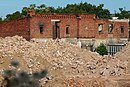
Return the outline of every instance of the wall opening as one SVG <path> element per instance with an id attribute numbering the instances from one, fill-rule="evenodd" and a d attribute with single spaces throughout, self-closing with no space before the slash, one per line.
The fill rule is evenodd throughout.
<path id="1" fill-rule="evenodd" d="M 113 24 L 108 24 L 108 33 L 112 33 L 113 29 Z"/>
<path id="2" fill-rule="evenodd" d="M 66 34 L 69 34 L 69 26 L 66 26 Z"/>
<path id="3" fill-rule="evenodd" d="M 121 33 L 124 33 L 124 26 L 121 26 Z"/>
<path id="4" fill-rule="evenodd" d="M 44 29 L 43 25 L 39 25 L 40 34 L 42 34 L 44 30 Z"/>
<path id="5" fill-rule="evenodd" d="M 53 39 L 60 38 L 60 24 L 59 26 L 60 20 L 51 20 L 52 24 L 52 27 L 53 31 L 52 29 L 53 33 Z"/>
<path id="6" fill-rule="evenodd" d="M 103 24 L 98 24 L 98 32 L 102 32 L 103 28 Z"/>

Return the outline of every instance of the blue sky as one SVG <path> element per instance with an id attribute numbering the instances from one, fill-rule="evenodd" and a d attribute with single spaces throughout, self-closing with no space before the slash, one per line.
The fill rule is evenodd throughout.
<path id="1" fill-rule="evenodd" d="M 1 0 L 0 3 L 0 17 L 5 17 L 6 15 L 7 14 L 12 13 L 16 11 L 20 11 L 23 7 L 28 6 L 30 5 L 28 4 L 34 4 L 38 5 L 45 4 L 48 6 L 58 7 L 59 6 L 63 7 L 67 5 L 65 4 L 76 3 L 80 3 L 81 1 L 83 2 L 87 2 L 95 5 L 104 4 L 104 8 L 106 8 L 110 10 L 112 14 L 114 11 L 114 10 L 119 11 L 118 8 L 127 8 L 125 9 L 130 10 L 130 0 Z"/>

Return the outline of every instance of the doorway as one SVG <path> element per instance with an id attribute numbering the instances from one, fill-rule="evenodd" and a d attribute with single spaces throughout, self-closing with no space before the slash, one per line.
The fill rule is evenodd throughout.
<path id="1" fill-rule="evenodd" d="M 53 34 L 53 39 L 57 39 L 58 38 L 59 40 L 60 36 L 60 26 L 59 25 L 60 21 L 55 20 L 53 21 L 52 22 L 53 26 L 52 30 Z"/>

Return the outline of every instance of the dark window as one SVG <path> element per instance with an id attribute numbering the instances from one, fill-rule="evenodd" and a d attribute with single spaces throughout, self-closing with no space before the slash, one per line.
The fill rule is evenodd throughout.
<path id="1" fill-rule="evenodd" d="M 108 33 L 112 33 L 113 28 L 113 24 L 108 24 Z"/>
<path id="2" fill-rule="evenodd" d="M 69 26 L 67 26 L 66 29 L 66 34 L 69 34 Z"/>
<path id="3" fill-rule="evenodd" d="M 40 32 L 42 34 L 44 30 L 43 25 L 41 25 L 39 26 Z"/>
<path id="4" fill-rule="evenodd" d="M 98 24 L 98 31 L 101 32 L 102 32 L 103 28 L 103 24 Z"/>
<path id="5" fill-rule="evenodd" d="M 121 33 L 124 33 L 124 26 L 121 26 Z"/>

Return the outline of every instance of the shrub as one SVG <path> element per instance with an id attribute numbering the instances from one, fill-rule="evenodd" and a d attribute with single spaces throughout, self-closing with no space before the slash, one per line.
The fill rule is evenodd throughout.
<path id="1" fill-rule="evenodd" d="M 103 56 L 108 54 L 108 52 L 106 46 L 102 43 L 96 48 L 96 52 Z"/>
<path id="2" fill-rule="evenodd" d="M 15 67 L 12 69 L 6 70 L 5 69 L 3 74 L 4 80 L 5 82 L 6 80 L 6 84 L 7 83 L 5 87 L 39 87 L 39 80 L 45 77 L 46 77 L 47 73 L 48 73 L 46 69 L 42 70 L 38 72 L 34 72 L 31 74 L 30 74 L 25 71 L 19 71 L 17 70 L 19 65 L 19 62 L 15 61 L 12 61 L 11 64 L 11 66 Z"/>

